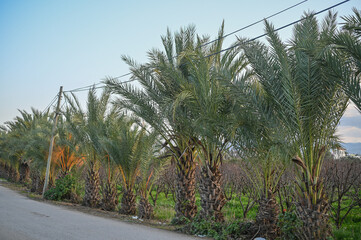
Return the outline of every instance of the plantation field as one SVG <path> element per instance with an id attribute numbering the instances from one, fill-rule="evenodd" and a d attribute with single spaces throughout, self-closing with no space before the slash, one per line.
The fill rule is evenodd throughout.
<path id="1" fill-rule="evenodd" d="M 361 213 L 360 208 L 357 209 L 353 209 L 346 218 L 341 228 L 337 229 L 333 221 L 332 223 L 333 231 L 335 240 L 361 240 Z M 257 213 L 258 206 L 257 204 L 251 209 L 247 215 L 247 218 L 243 219 L 243 213 L 242 209 L 241 204 L 238 199 L 233 198 L 232 200 L 228 201 L 223 210 L 225 215 L 226 222 L 231 223 L 235 221 L 254 221 Z M 168 195 L 166 198 L 164 193 L 160 193 L 157 201 L 157 205 L 154 209 L 154 218 L 160 221 L 170 224 L 175 215 L 174 206 L 175 202 L 173 200 L 171 195 Z M 197 201 L 196 201 L 198 208 L 200 208 L 199 195 L 196 196 Z M 242 201 L 244 205 L 248 203 L 246 197 L 242 197 Z M 347 203 L 346 203 L 341 206 L 345 208 Z M 347 213 L 345 209 L 342 213 L 343 214 Z"/>

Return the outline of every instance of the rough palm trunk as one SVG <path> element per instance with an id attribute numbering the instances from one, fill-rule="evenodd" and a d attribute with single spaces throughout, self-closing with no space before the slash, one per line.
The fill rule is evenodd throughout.
<path id="1" fill-rule="evenodd" d="M 218 167 L 212 167 L 207 165 L 202 167 L 199 188 L 201 200 L 201 208 L 202 206 L 201 215 L 203 218 L 210 219 L 214 216 L 215 221 L 220 222 L 224 222 L 224 217 L 222 213 L 222 209 L 226 202 L 226 199 L 221 187 L 222 175 Z"/>
<path id="2" fill-rule="evenodd" d="M 297 215 L 303 224 L 297 236 L 301 239 L 308 240 L 313 240 L 320 239 L 318 240 L 328 239 L 328 236 L 330 236 L 330 231 L 331 227 L 329 224 L 329 217 L 327 213 L 327 208 L 325 203 L 320 203 L 311 207 L 302 206 L 300 203 L 296 209 Z"/>
<path id="3" fill-rule="evenodd" d="M 278 216 L 280 213 L 279 205 L 278 205 L 273 193 L 270 190 L 267 197 L 262 197 L 259 201 L 259 207 L 258 212 L 256 218 L 256 222 L 255 227 L 257 227 L 258 235 L 270 240 L 275 239 L 279 236 L 279 228 L 277 225 L 278 220 Z"/>
<path id="4" fill-rule="evenodd" d="M 148 198 L 142 197 L 141 198 L 138 207 L 138 217 L 144 219 L 151 219 L 153 215 L 153 208 L 151 204 L 149 202 Z"/>
<path id="5" fill-rule="evenodd" d="M 131 190 L 125 190 L 125 192 L 123 194 L 121 202 L 121 206 L 120 213 L 122 214 L 131 215 L 135 215 L 136 213 L 136 197 L 133 191 Z"/>
<path id="6" fill-rule="evenodd" d="M 317 192 L 318 198 L 316 203 L 313 202 L 313 200 L 308 193 L 304 194 L 299 194 L 299 201 L 296 206 L 296 213 L 298 217 L 302 223 L 302 227 L 298 233 L 298 237 L 305 240 L 310 239 L 312 240 L 317 239 L 321 240 L 326 239 L 331 235 L 330 231 L 331 227 L 329 223 L 329 214 L 328 216 L 329 205 L 326 197 L 322 189 L 319 187 L 323 185 L 320 179 L 316 187 L 314 184 L 309 184 L 303 177 L 304 185 L 309 186 L 316 192 Z"/>
<path id="7" fill-rule="evenodd" d="M 6 178 L 6 165 L 4 163 L 0 163 L 0 177 L 5 178 Z"/>
<path id="8" fill-rule="evenodd" d="M 108 178 L 106 182 L 103 187 L 103 191 L 102 208 L 105 210 L 109 211 L 113 211 L 116 207 L 118 204 L 118 196 L 117 191 L 116 184 L 113 182 Z"/>
<path id="9" fill-rule="evenodd" d="M 298 232 L 298 239 L 310 239 L 312 240 L 317 239 L 321 240 L 328 239 L 331 235 L 331 227 L 329 221 L 329 214 L 328 216 L 329 206 L 328 201 L 324 191 L 324 187 L 322 178 L 320 178 L 319 173 L 315 171 L 317 164 L 316 163 L 312 173 L 311 171 L 307 172 L 307 168 L 301 158 L 294 158 L 293 161 L 303 170 L 302 176 L 298 181 L 298 189 L 297 193 L 298 197 L 298 202 L 296 206 L 296 213 L 298 217 L 302 222 L 302 226 Z M 322 156 L 326 148 L 322 148 L 319 153 L 319 156 Z M 322 166 L 322 162 L 318 162 L 319 166 Z M 321 157 L 317 160 L 321 161 Z"/>
<path id="10" fill-rule="evenodd" d="M 7 165 L 5 165 L 5 178 L 8 180 L 12 179 L 11 178 L 11 167 Z"/>
<path id="11" fill-rule="evenodd" d="M 91 207 L 96 207 L 99 205 L 101 196 L 100 195 L 100 180 L 99 171 L 97 165 L 94 163 L 90 163 L 90 165 L 89 169 L 87 173 L 85 187 L 85 193 L 83 201 L 83 205 Z"/>
<path id="12" fill-rule="evenodd" d="M 189 219 L 193 219 L 197 213 L 197 210 L 195 194 L 196 185 L 195 172 L 195 165 L 192 154 L 188 152 L 188 155 L 181 157 L 177 163 L 178 167 L 176 172 L 177 176 L 176 193 L 176 202 L 175 206 L 176 216 L 176 220 L 180 221 L 184 217 Z"/>
<path id="13" fill-rule="evenodd" d="M 41 177 L 41 173 L 39 171 L 35 170 L 31 171 L 30 170 L 31 186 L 30 191 L 33 192 L 40 194 L 42 193 L 44 182 L 44 178 Z"/>
<path id="14" fill-rule="evenodd" d="M 11 167 L 10 170 L 10 180 L 14 182 L 19 182 L 20 180 L 20 175 L 18 169 L 14 167 Z"/>
<path id="15" fill-rule="evenodd" d="M 20 168 L 20 182 L 26 184 L 28 184 L 30 180 L 30 169 L 28 164 L 26 163 L 21 163 Z"/>

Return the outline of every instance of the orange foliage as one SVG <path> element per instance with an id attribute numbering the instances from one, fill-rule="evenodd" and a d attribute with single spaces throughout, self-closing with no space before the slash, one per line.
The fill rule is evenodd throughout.
<path id="1" fill-rule="evenodd" d="M 61 169 L 62 173 L 66 174 L 66 173 L 70 172 L 73 167 L 75 166 L 79 167 L 80 166 L 84 163 L 85 157 L 81 156 L 77 156 L 76 152 L 75 152 L 68 146 L 56 146 L 54 152 L 54 161 Z M 71 135 L 70 134 L 69 139 L 71 139 Z"/>

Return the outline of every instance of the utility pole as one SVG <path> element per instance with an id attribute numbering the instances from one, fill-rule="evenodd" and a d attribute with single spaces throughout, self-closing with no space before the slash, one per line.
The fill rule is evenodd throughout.
<path id="1" fill-rule="evenodd" d="M 52 154 L 56 128 L 59 115 L 60 115 L 60 107 L 61 99 L 63 91 L 63 86 L 61 86 L 59 92 L 57 105 L 55 113 L 54 122 L 52 130 L 50 144 L 49 148 L 49 152 L 47 161 L 47 165 L 45 179 L 44 185 L 43 187 L 42 198 L 44 198 L 45 191 L 46 191 L 49 179 L 50 167 Z"/>

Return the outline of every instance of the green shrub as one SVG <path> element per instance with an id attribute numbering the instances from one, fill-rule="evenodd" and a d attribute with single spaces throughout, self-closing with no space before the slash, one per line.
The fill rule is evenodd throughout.
<path id="1" fill-rule="evenodd" d="M 51 188 L 45 192 L 44 196 L 46 199 L 59 201 L 61 200 L 68 199 L 70 200 L 75 191 L 76 180 L 74 176 L 71 174 L 66 174 L 65 176 L 60 178 L 56 179 L 55 186 Z"/>
<path id="2" fill-rule="evenodd" d="M 252 224 L 250 223 L 245 223 L 238 221 L 226 222 L 222 223 L 213 221 L 214 219 L 209 220 L 202 218 L 198 215 L 193 221 L 184 226 L 182 230 L 187 233 L 199 236 L 204 236 L 211 237 L 217 240 L 228 239 L 237 239 L 244 235 L 248 235 L 248 231 Z"/>
<path id="3" fill-rule="evenodd" d="M 297 239 L 296 235 L 298 227 L 299 228 L 300 228 L 302 223 L 301 222 L 294 211 L 290 211 L 288 212 L 284 210 L 284 212 L 283 213 L 279 215 L 279 218 L 278 225 L 280 228 L 282 239 L 288 239 L 290 240 Z"/>
<path id="4" fill-rule="evenodd" d="M 357 223 L 359 224 L 355 224 L 344 227 L 340 229 L 336 229 L 333 231 L 334 237 L 335 240 L 361 240 L 361 223 Z"/>

